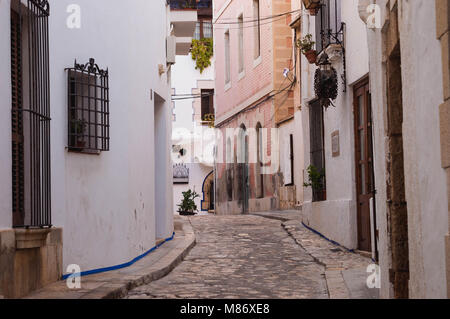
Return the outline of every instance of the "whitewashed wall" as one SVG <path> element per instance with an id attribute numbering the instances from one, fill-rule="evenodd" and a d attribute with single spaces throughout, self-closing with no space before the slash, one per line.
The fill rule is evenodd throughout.
<path id="1" fill-rule="evenodd" d="M 423 6 L 423 1 L 401 1 L 399 8 L 401 13 L 399 24 L 402 59 L 404 155 L 405 169 L 405 188 L 408 207 L 408 215 L 410 259 L 410 295 L 414 298 L 446 298 L 445 267 L 445 253 L 444 239 L 448 231 L 448 222 L 447 183 L 445 173 L 442 167 L 440 149 L 439 106 L 443 101 L 441 44 L 436 38 L 436 20 L 435 1 Z"/>
<path id="2" fill-rule="evenodd" d="M 366 76 L 369 70 L 368 59 L 367 38 L 364 23 L 360 20 L 357 8 L 358 0 L 346 0 L 342 2 L 341 20 L 346 23 L 345 45 L 347 64 L 347 92 L 343 93 L 343 86 L 340 76 L 343 72 L 343 64 L 341 60 L 333 64 L 338 73 L 339 84 L 338 97 L 334 103 L 336 107 L 330 106 L 324 113 L 324 130 L 327 201 L 312 203 L 312 193 L 311 188 L 305 188 L 304 193 L 303 215 L 305 222 L 328 237 L 351 249 L 357 248 L 357 222 L 354 147 L 353 98 L 352 85 Z M 314 99 L 314 74 L 316 67 L 309 64 L 306 59 L 302 56 L 302 72 L 303 128 L 305 148 L 305 179 L 307 179 L 306 169 L 310 165 L 309 102 Z M 309 33 L 315 35 L 315 17 L 305 15 L 302 24 L 302 35 Z M 340 157 L 332 157 L 331 134 L 339 129 L 340 141 Z"/>
<path id="3" fill-rule="evenodd" d="M 77 2 L 81 7 L 82 29 L 69 29 L 65 27 L 67 15 L 66 8 L 72 1 L 61 0 L 53 3 L 50 21 L 50 43 L 52 108 L 53 216 L 55 225 L 62 225 L 64 230 L 64 264 L 77 263 L 84 269 L 103 267 L 126 262 L 154 246 L 155 242 L 155 203 L 166 198 L 155 198 L 154 171 L 155 152 L 154 145 L 154 98 L 150 95 L 152 90 L 168 101 L 169 87 L 166 75 L 158 77 L 158 63 L 165 65 L 165 37 L 167 33 L 166 8 L 163 2 L 136 0 L 131 2 L 99 0 L 95 1 L 82 0 Z M 72 66 L 75 58 L 83 64 L 92 56 L 101 67 L 108 67 L 110 78 L 110 123 L 111 151 L 95 156 L 69 153 L 65 150 L 67 131 L 66 116 L 67 94 L 65 68 Z M 172 232 L 166 228 L 163 232 L 167 236 Z"/>
<path id="4" fill-rule="evenodd" d="M 170 76 L 166 73 L 159 77 L 158 64 L 166 65 L 165 39 L 169 29 L 168 8 L 163 1 L 134 0 L 130 3 L 116 0 L 76 1 L 81 9 L 81 28 L 69 29 L 65 21 L 71 14 L 66 12 L 68 5 L 73 4 L 70 0 L 51 1 L 51 12 L 49 20 L 51 95 L 52 222 L 55 226 L 63 228 L 63 257 L 64 267 L 69 264 L 79 264 L 83 271 L 127 262 L 154 246 L 156 236 L 169 237 L 173 231 L 172 184 L 170 154 L 171 120 L 170 97 Z M 73 67 L 75 58 L 80 63 L 87 63 L 93 57 L 101 68 L 109 67 L 110 83 L 110 151 L 95 155 L 67 153 L 67 76 L 64 69 Z M 11 106 L 9 24 L 10 0 L 0 1 L 0 35 L 3 43 L 0 47 L 0 146 L 3 150 L 0 155 L 0 228 L 10 228 L 12 223 L 11 208 Z M 156 93 L 162 98 L 163 111 L 161 119 L 165 122 L 161 134 L 167 142 L 155 150 L 154 135 L 154 97 Z M 163 198 L 155 198 L 155 159 L 159 155 L 165 167 L 160 168 L 167 183 L 161 186 Z M 155 230 L 155 204 L 162 201 L 162 213 L 158 211 L 162 226 Z"/>
<path id="5" fill-rule="evenodd" d="M 0 229 L 12 227 L 12 191 L 11 187 L 12 179 L 11 164 L 12 166 L 11 147 L 11 69 L 10 64 L 11 58 L 10 43 L 10 0 L 0 1 L 0 37 L 1 41 L 0 50 L 0 150 L 0 158 Z"/>
<path id="6" fill-rule="evenodd" d="M 410 271 L 409 291 L 412 298 L 446 298 L 444 237 L 448 231 L 448 215 L 447 192 L 445 174 L 441 166 L 438 104 L 442 104 L 442 69 L 440 44 L 436 37 L 436 25 L 435 2 L 415 1 L 399 1 L 399 25 L 402 65 L 403 107 L 403 141 L 405 172 L 405 187 L 408 212 L 409 257 Z M 375 173 L 377 177 L 377 222 L 380 233 L 381 297 L 386 298 L 392 297 L 392 289 L 387 275 L 391 264 L 386 219 L 386 204 L 385 164 L 386 144 L 385 133 L 386 124 L 385 70 L 382 63 L 383 40 L 381 30 L 368 30 L 371 65 L 371 88 L 373 96 L 375 131 Z M 387 0 L 376 1 L 382 10 L 382 24 L 386 16 L 385 9 Z"/>

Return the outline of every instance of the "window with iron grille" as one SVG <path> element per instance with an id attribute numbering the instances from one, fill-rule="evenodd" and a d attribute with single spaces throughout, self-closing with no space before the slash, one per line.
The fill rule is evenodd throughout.
<path id="1" fill-rule="evenodd" d="M 11 111 L 12 129 L 12 197 L 13 206 L 12 221 L 13 227 L 38 228 L 51 227 L 51 181 L 50 148 L 50 106 L 49 45 L 48 18 L 50 13 L 48 1 L 44 0 L 29 0 L 24 3 L 17 1 L 11 2 L 11 77 L 12 99 Z"/>
<path id="2" fill-rule="evenodd" d="M 322 5 L 319 12 L 316 17 L 316 50 L 319 54 L 323 50 L 327 48 L 331 44 L 335 44 L 342 43 L 343 39 L 342 25 L 341 14 L 341 0 L 322 0 Z"/>
<path id="3" fill-rule="evenodd" d="M 324 128 L 323 107 L 318 99 L 310 104 L 309 112 L 310 136 L 310 160 L 311 166 L 315 167 L 317 171 L 322 173 L 325 172 L 325 161 L 324 138 Z M 313 201 L 321 201 L 326 200 L 326 181 L 324 176 L 321 181 L 322 189 L 313 189 Z"/>
<path id="4" fill-rule="evenodd" d="M 110 127 L 109 122 L 109 81 L 108 70 L 99 69 L 93 58 L 87 64 L 78 64 L 76 60 L 73 68 L 66 69 L 68 74 L 68 147 L 69 151 L 97 154 L 102 151 L 109 151 L 109 131 Z"/>

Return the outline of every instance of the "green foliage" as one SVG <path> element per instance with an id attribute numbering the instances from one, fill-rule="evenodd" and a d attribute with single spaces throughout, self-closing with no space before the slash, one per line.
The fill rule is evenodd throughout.
<path id="1" fill-rule="evenodd" d="M 179 207 L 178 212 L 190 212 L 192 213 L 198 210 L 194 200 L 199 197 L 201 197 L 196 192 L 189 189 L 188 191 L 182 193 L 183 195 L 183 199 L 181 203 L 181 204 L 176 205 Z"/>
<path id="2" fill-rule="evenodd" d="M 192 42 L 191 52 L 192 58 L 196 63 L 195 69 L 198 69 L 201 73 L 207 68 L 211 65 L 211 58 L 213 55 L 213 38 L 204 38 L 200 40 L 193 39 Z"/>
<path id="3" fill-rule="evenodd" d="M 87 121 L 83 119 L 77 119 L 79 120 L 75 120 L 74 123 L 75 130 L 77 134 L 83 134 L 87 126 Z"/>
<path id="4" fill-rule="evenodd" d="M 303 54 L 304 54 L 309 51 L 313 50 L 315 43 L 316 42 L 312 41 L 312 34 L 307 34 L 303 39 L 299 39 L 297 42 L 297 48 L 298 46 L 301 50 Z"/>
<path id="5" fill-rule="evenodd" d="M 72 134 L 76 134 L 77 136 L 77 140 L 82 141 L 83 141 L 84 138 L 83 135 L 87 127 L 88 123 L 86 120 L 82 119 L 73 119 L 71 122 L 71 130 Z"/>
<path id="6" fill-rule="evenodd" d="M 308 183 L 304 183 L 304 187 L 312 187 L 313 190 L 321 190 L 324 188 L 323 181 L 324 183 L 325 171 L 323 168 L 320 172 L 315 166 L 311 165 L 312 166 L 309 166 L 307 170 L 308 174 Z"/>

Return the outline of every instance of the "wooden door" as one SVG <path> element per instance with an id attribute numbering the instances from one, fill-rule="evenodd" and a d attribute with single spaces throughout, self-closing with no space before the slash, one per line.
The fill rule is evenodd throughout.
<path id="1" fill-rule="evenodd" d="M 358 249 L 369 252 L 372 250 L 371 235 L 370 204 L 371 200 L 374 196 L 373 160 L 372 139 L 372 121 L 370 100 L 369 83 L 368 79 L 355 86 L 354 92 L 354 108 L 355 130 L 355 144 L 356 168 L 357 212 L 358 234 Z"/>

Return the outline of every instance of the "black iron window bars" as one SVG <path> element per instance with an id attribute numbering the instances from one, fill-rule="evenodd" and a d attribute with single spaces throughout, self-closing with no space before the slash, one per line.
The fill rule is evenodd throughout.
<path id="1" fill-rule="evenodd" d="M 23 228 L 51 227 L 51 176 L 50 153 L 50 104 L 49 47 L 48 19 L 50 11 L 48 1 L 44 0 L 28 0 L 24 3 L 19 2 L 17 11 L 11 10 L 11 73 L 12 95 L 12 177 L 13 227 Z M 23 34 L 23 30 L 27 30 L 27 35 Z M 23 63 L 24 59 L 28 63 Z M 24 64 L 28 67 L 23 68 Z"/>
<path id="2" fill-rule="evenodd" d="M 345 41 L 345 24 L 342 20 L 341 15 L 341 0 L 322 0 L 319 13 L 316 17 L 316 52 L 319 54 L 333 44 L 339 45 L 342 49 L 343 65 L 343 72 L 341 76 L 343 87 L 343 91 L 346 92 L 347 81 L 346 76 L 346 64 Z"/>
<path id="3" fill-rule="evenodd" d="M 92 57 L 89 62 L 85 64 L 79 64 L 75 61 L 74 67 L 66 70 L 68 74 L 68 147 L 69 151 L 97 154 L 103 151 L 109 151 L 109 144 L 110 140 L 109 133 L 109 81 L 108 70 L 100 69 Z"/>
<path id="4" fill-rule="evenodd" d="M 327 48 L 331 44 L 342 44 L 344 35 L 343 24 L 341 20 L 341 0 L 322 0 L 320 11 L 316 17 L 316 50 L 319 54 L 323 50 Z"/>

